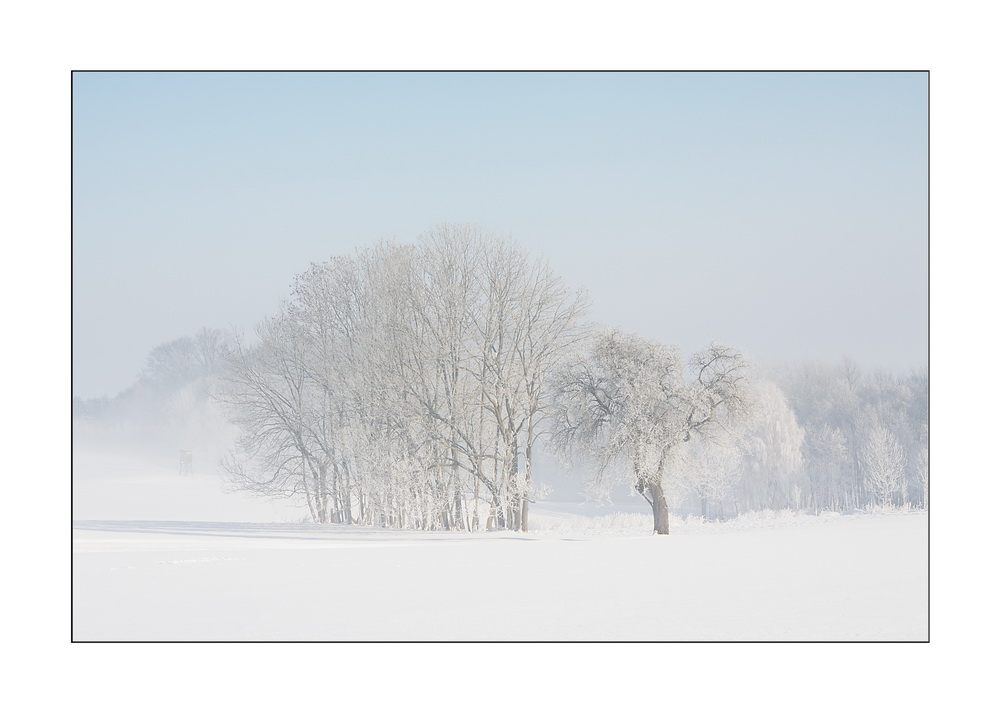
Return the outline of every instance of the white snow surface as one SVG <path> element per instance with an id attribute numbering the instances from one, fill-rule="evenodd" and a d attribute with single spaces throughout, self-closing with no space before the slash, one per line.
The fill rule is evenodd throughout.
<path id="1" fill-rule="evenodd" d="M 75 462 L 73 545 L 73 639 L 79 641 L 926 641 L 928 637 L 928 519 L 926 513 L 836 515 L 764 514 L 716 524 L 676 518 L 670 536 L 650 535 L 651 521 L 640 508 L 540 503 L 532 511 L 533 530 L 527 533 L 417 532 L 290 522 L 290 508 L 266 523 L 236 516 L 276 507 L 221 492 L 213 476 L 129 472 L 83 456 Z"/>

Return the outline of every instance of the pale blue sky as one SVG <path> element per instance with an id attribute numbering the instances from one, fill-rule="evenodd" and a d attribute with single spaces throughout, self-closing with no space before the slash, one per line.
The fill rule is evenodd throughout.
<path id="1" fill-rule="evenodd" d="M 310 263 L 386 238 L 408 241 L 439 222 L 471 222 L 516 239 L 532 252 L 544 256 L 569 283 L 589 289 L 594 319 L 692 350 L 714 339 L 735 345 L 763 361 L 836 360 L 848 353 L 864 364 L 904 372 L 927 363 L 927 75 L 923 73 L 354 74 L 334 73 L 75 73 L 73 83 L 74 122 L 73 361 L 74 395 L 110 397 L 133 382 L 151 347 L 205 326 L 250 328 L 288 295 L 290 282 Z"/>

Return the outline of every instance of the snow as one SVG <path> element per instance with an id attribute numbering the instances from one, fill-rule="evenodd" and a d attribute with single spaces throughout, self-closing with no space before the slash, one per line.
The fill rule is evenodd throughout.
<path id="1" fill-rule="evenodd" d="M 73 583 L 73 638 L 78 641 L 823 641 L 926 641 L 928 637 L 928 521 L 926 513 L 834 515 L 773 514 L 716 524 L 677 518 L 670 536 L 649 535 L 651 519 L 638 509 L 580 504 L 536 504 L 531 533 L 412 532 L 291 522 L 293 509 L 223 492 L 212 475 L 181 476 L 153 468 L 144 474 L 80 452 L 74 475 Z M 260 513 L 260 508 L 277 515 L 270 523 L 237 516 Z M 125 484 L 131 489 L 117 500 L 106 496 Z"/>

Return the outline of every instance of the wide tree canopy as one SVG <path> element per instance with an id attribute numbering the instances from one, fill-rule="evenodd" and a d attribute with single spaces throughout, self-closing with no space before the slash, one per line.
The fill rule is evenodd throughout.
<path id="1" fill-rule="evenodd" d="M 610 329 L 596 336 L 589 350 L 562 371 L 557 378 L 554 442 L 564 453 L 581 453 L 597 465 L 597 479 L 625 477 L 652 507 L 655 533 L 669 534 L 668 507 L 663 483 L 678 447 L 695 437 L 711 439 L 716 432 L 737 427 L 749 412 L 750 403 L 746 381 L 746 362 L 739 352 L 715 343 L 686 362 L 678 349 Z"/>

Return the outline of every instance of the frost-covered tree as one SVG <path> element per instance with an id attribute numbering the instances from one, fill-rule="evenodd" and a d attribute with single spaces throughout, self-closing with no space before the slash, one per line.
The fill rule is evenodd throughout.
<path id="1" fill-rule="evenodd" d="M 741 475 L 744 508 L 801 508 L 810 490 L 802 474 L 804 433 L 780 388 L 770 381 L 759 379 L 754 382 L 753 389 L 755 409 L 754 414 L 741 436 L 740 445 L 743 457 Z"/>
<path id="2" fill-rule="evenodd" d="M 884 508 L 892 506 L 894 496 L 900 492 L 904 483 L 905 455 L 899 442 L 890 430 L 880 423 L 876 423 L 870 431 L 862 453 L 862 460 L 865 476 L 865 485 L 874 496 L 879 507 Z"/>
<path id="3" fill-rule="evenodd" d="M 743 455 L 741 435 L 725 433 L 710 441 L 703 439 L 691 439 L 678 448 L 678 456 L 672 465 L 679 477 L 681 490 L 696 497 L 700 504 L 702 519 L 709 518 L 709 506 L 713 507 L 717 517 L 724 517 L 727 503 L 733 502 L 742 478 Z"/>
<path id="4" fill-rule="evenodd" d="M 928 508 L 929 500 L 929 459 L 928 436 L 928 428 L 925 423 L 920 430 L 919 445 L 917 455 L 917 475 L 920 486 L 921 499 L 920 503 L 923 508 Z"/>
<path id="5" fill-rule="evenodd" d="M 563 360 L 569 348 L 582 337 L 579 320 L 585 308 L 583 294 L 570 292 L 544 262 L 531 260 L 509 242 L 495 241 L 485 247 L 480 275 L 482 295 L 486 298 L 475 313 L 476 342 L 482 347 L 480 397 L 490 423 L 496 427 L 494 504 L 492 516 L 504 525 L 523 530 L 528 528 L 528 505 L 533 495 L 533 449 L 543 430 L 544 415 L 550 397 L 548 376 Z"/>
<path id="6" fill-rule="evenodd" d="M 304 483 L 319 520 L 332 507 L 332 519 L 416 528 L 527 528 L 527 512 L 531 494 L 531 451 L 549 400 L 548 376 L 580 333 L 579 321 L 585 306 L 582 294 L 570 292 L 542 261 L 532 260 L 513 243 L 471 226 L 444 225 L 425 234 L 413 245 L 384 244 L 312 266 L 296 280 L 291 300 L 254 349 L 244 351 L 234 365 L 231 406 L 253 445 L 260 424 L 270 429 L 276 419 L 283 439 L 269 443 L 270 454 L 248 453 L 234 472 L 245 485 L 252 466 L 258 467 L 258 483 Z M 295 478 L 277 478 L 277 465 L 300 471 Z M 295 461 L 280 457 L 288 449 L 299 455 Z M 269 335 L 280 325 L 280 340 Z"/>
<path id="7" fill-rule="evenodd" d="M 295 321 L 285 312 L 264 321 L 257 328 L 258 343 L 249 347 L 236 338 L 230 357 L 230 368 L 220 400 L 227 405 L 231 420 L 241 429 L 236 448 L 223 464 L 235 487 L 272 497 L 303 496 L 309 507 L 312 518 L 319 522 L 329 522 L 330 481 L 331 462 L 327 438 L 327 414 L 319 400 L 321 394 L 315 387 L 306 365 L 305 353 Z"/>
<path id="8" fill-rule="evenodd" d="M 823 424 L 811 431 L 806 431 L 805 454 L 805 466 L 808 476 L 813 509 L 818 513 L 825 509 L 842 510 L 847 507 L 845 498 L 850 480 L 848 476 L 851 462 L 847 439 L 842 431 L 827 424 Z"/>
<path id="9" fill-rule="evenodd" d="M 728 429 L 745 420 L 750 409 L 746 378 L 746 361 L 737 351 L 715 344 L 693 356 L 687 365 L 678 349 L 612 330 L 599 333 L 588 352 L 558 375 L 554 435 L 554 444 L 565 453 L 580 452 L 596 464 L 598 480 L 612 478 L 623 467 L 632 486 L 652 507 L 655 534 L 669 534 L 669 514 L 664 482 L 673 460 L 679 456 L 677 447 L 695 437 L 710 439 L 716 431 Z"/>

